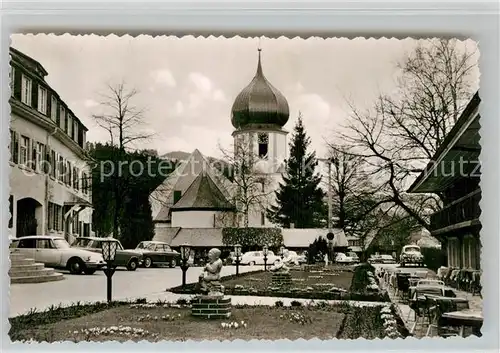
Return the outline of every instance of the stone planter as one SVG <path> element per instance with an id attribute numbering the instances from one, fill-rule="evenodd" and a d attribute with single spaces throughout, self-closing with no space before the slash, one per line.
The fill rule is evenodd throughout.
<path id="1" fill-rule="evenodd" d="M 202 318 L 207 319 L 228 319 L 231 315 L 231 307 L 232 307 L 230 298 L 207 296 L 200 296 L 195 298 L 191 302 L 192 307 L 191 310 L 193 316 Z"/>

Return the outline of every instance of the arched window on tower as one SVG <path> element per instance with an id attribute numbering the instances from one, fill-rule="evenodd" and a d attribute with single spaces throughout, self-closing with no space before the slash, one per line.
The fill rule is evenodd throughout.
<path id="1" fill-rule="evenodd" d="M 258 154 L 259 158 L 264 159 L 268 159 L 269 136 L 267 133 L 259 133 L 258 136 Z"/>

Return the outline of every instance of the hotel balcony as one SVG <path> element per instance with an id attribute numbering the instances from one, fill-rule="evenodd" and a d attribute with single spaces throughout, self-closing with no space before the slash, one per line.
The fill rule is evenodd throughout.
<path id="1" fill-rule="evenodd" d="M 481 191 L 479 189 L 461 198 L 454 201 L 447 205 L 441 210 L 431 216 L 431 231 L 433 235 L 438 235 L 467 227 L 480 225 L 479 218 L 481 212 L 479 204 L 481 197 Z"/>

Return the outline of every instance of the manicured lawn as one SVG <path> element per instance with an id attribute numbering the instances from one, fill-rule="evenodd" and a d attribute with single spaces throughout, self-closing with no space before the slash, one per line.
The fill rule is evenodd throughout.
<path id="1" fill-rule="evenodd" d="M 333 308 L 329 307 L 320 308 L 304 307 L 267 307 L 261 306 L 233 308 L 231 318 L 224 320 L 205 320 L 192 317 L 190 308 L 177 308 L 158 306 L 147 308 L 124 305 L 84 316 L 67 320 L 63 320 L 37 327 L 28 326 L 16 329 L 15 339 L 55 342 L 60 341 L 105 341 L 114 340 L 124 342 L 130 340 L 138 341 L 145 340 L 153 342 L 165 340 L 183 341 L 188 340 L 200 340 L 267 339 L 271 340 L 280 339 L 331 339 L 337 336 L 345 315 L 340 307 Z M 224 328 L 221 323 L 238 322 L 238 328 Z M 99 329 L 108 328 L 107 332 L 90 333 Z M 113 332 L 108 331 L 114 326 Z"/>
<path id="2" fill-rule="evenodd" d="M 289 270 L 292 278 L 292 288 L 301 289 L 305 289 L 309 287 L 315 290 L 323 290 L 327 291 L 334 287 L 342 289 L 349 290 L 353 276 L 353 272 L 338 268 L 334 270 L 330 269 L 326 271 L 312 272 L 308 272 L 300 270 Z M 227 288 L 238 286 L 242 286 L 247 289 L 255 289 L 259 291 L 266 291 L 271 285 L 272 272 L 259 272 L 259 273 L 244 275 L 246 276 L 236 277 L 223 281 L 224 286 Z"/>

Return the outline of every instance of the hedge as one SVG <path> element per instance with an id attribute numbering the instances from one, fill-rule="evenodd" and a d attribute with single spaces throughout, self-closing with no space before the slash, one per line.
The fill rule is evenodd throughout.
<path id="1" fill-rule="evenodd" d="M 283 244 L 283 236 L 280 228 L 239 228 L 234 227 L 230 228 L 222 228 L 222 241 L 225 246 L 233 246 L 240 243 L 243 247 L 254 246 L 261 246 L 266 245 L 270 247 L 278 247 Z"/>
<path id="2" fill-rule="evenodd" d="M 355 292 L 362 292 L 366 291 L 366 287 L 370 284 L 367 272 L 371 272 L 375 275 L 375 268 L 371 265 L 367 263 L 363 263 L 355 267 L 351 284 L 350 291 Z"/>

